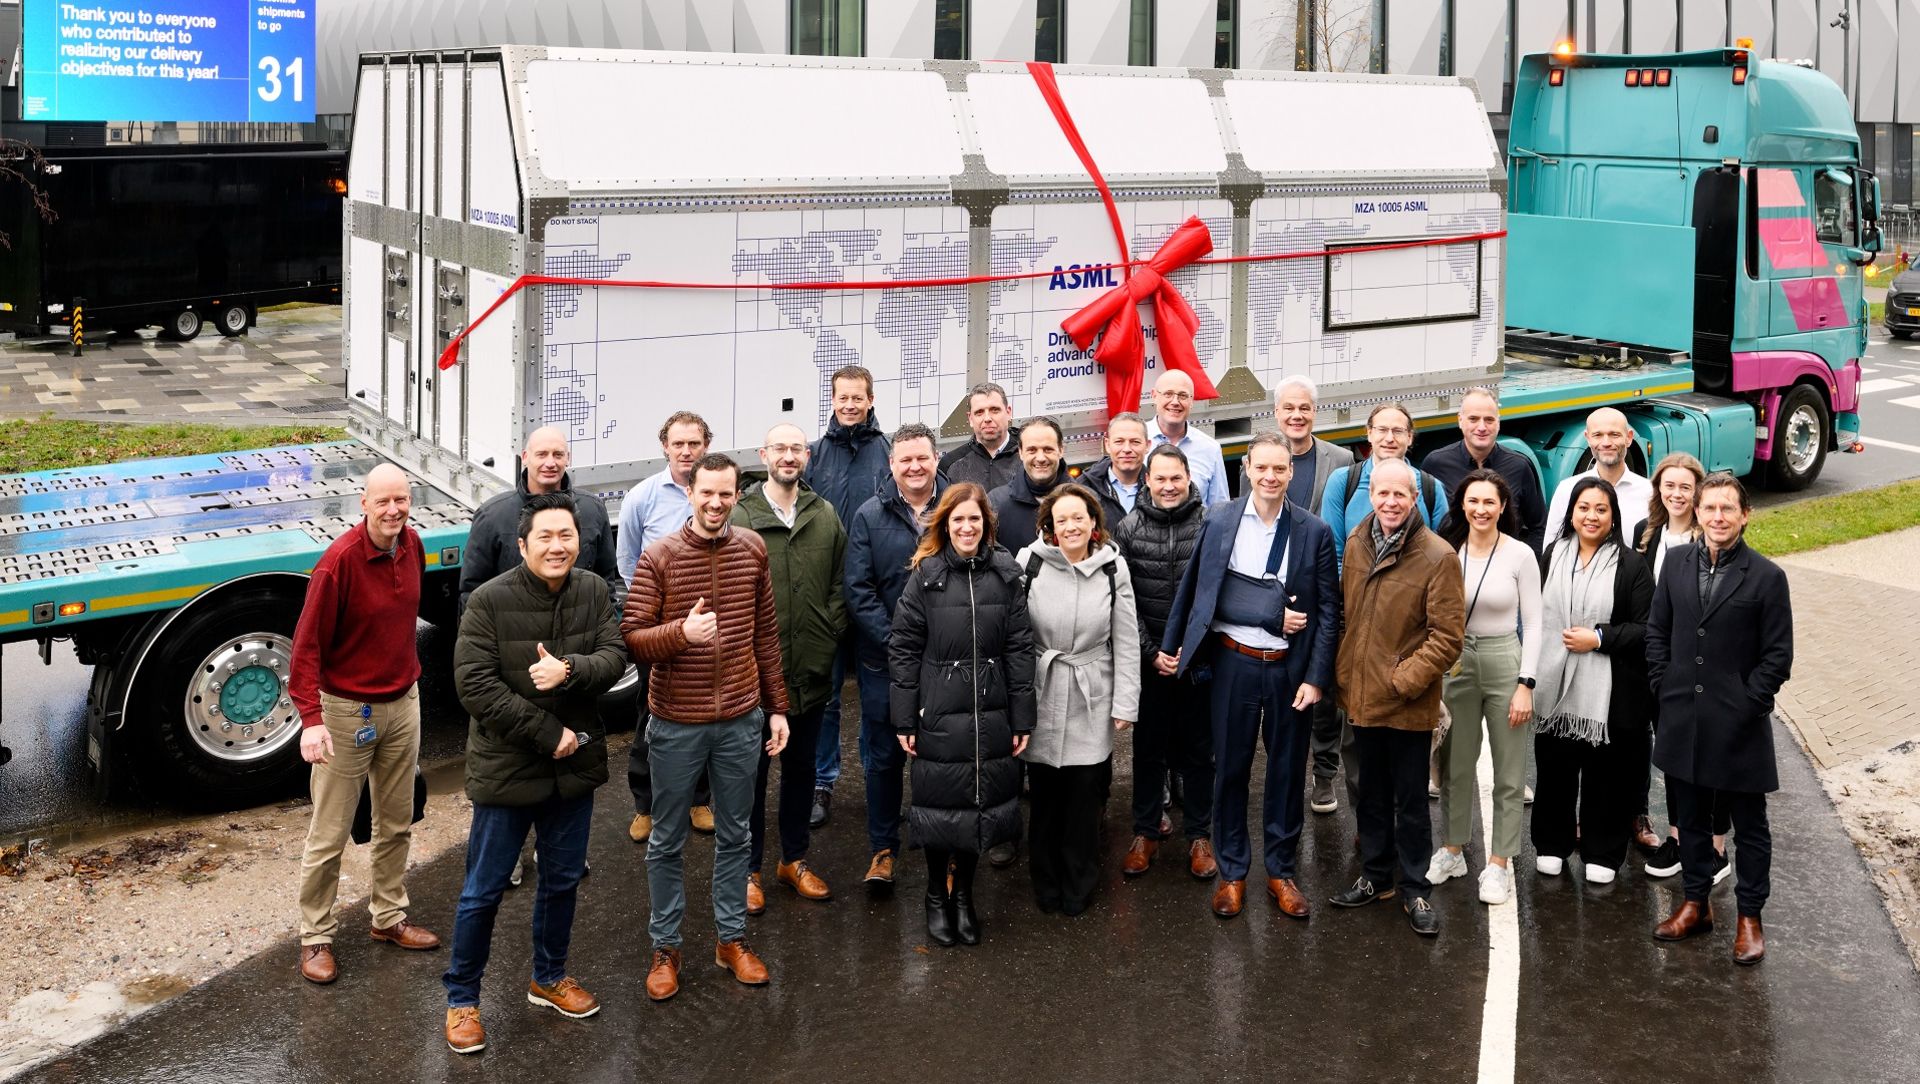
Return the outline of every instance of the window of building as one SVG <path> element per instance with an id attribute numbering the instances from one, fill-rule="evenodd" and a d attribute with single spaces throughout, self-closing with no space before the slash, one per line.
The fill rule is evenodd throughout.
<path id="1" fill-rule="evenodd" d="M 1154 46 L 1155 0 L 1131 0 L 1129 47 L 1129 64 L 1139 66 L 1152 66 L 1155 62 Z"/>
<path id="2" fill-rule="evenodd" d="M 789 0 L 789 54 L 794 55 L 839 56 L 862 56 L 864 52 L 864 0 Z"/>
<path id="3" fill-rule="evenodd" d="M 1036 30 L 1035 59 L 1043 62 L 1058 63 L 1065 62 L 1065 17 L 1066 0 L 1037 0 L 1036 11 Z"/>
<path id="4" fill-rule="evenodd" d="M 1856 245 L 1855 234 L 1854 188 L 1851 177 L 1839 169 L 1816 167 L 1814 178 L 1814 195 L 1817 237 L 1821 242 L 1849 246 Z"/>
<path id="5" fill-rule="evenodd" d="M 1886 188 L 1885 202 L 1906 206 L 1910 206 L 1914 200 L 1913 169 L 1915 144 L 1914 125 L 1896 124 L 1895 129 L 1893 167 L 1891 172 L 1890 187 Z"/>
<path id="6" fill-rule="evenodd" d="M 1218 68 L 1233 68 L 1238 66 L 1236 25 L 1237 19 L 1237 0 L 1218 0 L 1216 30 L 1216 44 L 1214 66 Z"/>
<path id="7" fill-rule="evenodd" d="M 968 0 L 935 0 L 934 59 L 947 60 L 961 60 L 970 59 L 969 29 L 969 9 Z"/>

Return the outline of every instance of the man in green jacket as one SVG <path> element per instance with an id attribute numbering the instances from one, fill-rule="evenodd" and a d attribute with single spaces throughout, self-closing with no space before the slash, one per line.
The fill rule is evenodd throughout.
<path id="1" fill-rule="evenodd" d="M 745 492 L 731 513 L 731 524 L 756 532 L 765 543 L 781 645 L 782 666 L 790 700 L 790 738 L 783 752 L 778 817 L 781 854 L 775 877 L 804 899 L 825 900 L 832 896 L 828 884 L 807 866 L 818 734 L 832 691 L 833 656 L 849 621 L 843 594 L 843 568 L 847 535 L 833 505 L 800 482 L 811 452 L 804 431 L 784 422 L 770 429 L 759 452 L 769 478 Z M 762 753 L 752 815 L 747 914 L 759 915 L 766 905 L 761 877 L 770 757 Z"/>
<path id="2" fill-rule="evenodd" d="M 479 991 L 498 907 L 528 831 L 534 831 L 539 857 L 533 920 L 533 971 L 527 1001 L 577 1019 L 597 1013 L 599 1002 L 567 974 L 566 965 L 577 889 L 585 864 L 594 790 L 608 780 L 607 756 L 595 702 L 623 673 L 628 659 L 608 581 L 575 567 L 581 543 L 573 498 L 558 492 L 530 495 L 518 516 L 518 543 L 523 562 L 473 591 L 462 619 L 454 660 L 456 692 L 471 716 L 466 761 L 466 791 L 473 804 L 466 878 L 456 916 L 452 958 L 443 979 L 448 995 L 446 1040 L 455 1053 L 476 1053 L 486 1044 L 478 1013 Z"/>

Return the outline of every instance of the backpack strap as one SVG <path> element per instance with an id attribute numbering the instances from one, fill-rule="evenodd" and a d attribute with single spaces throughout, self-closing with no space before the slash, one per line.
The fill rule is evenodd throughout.
<path id="1" fill-rule="evenodd" d="M 1342 504 L 1343 511 L 1350 504 L 1357 493 L 1361 480 L 1361 462 L 1357 461 L 1344 468 L 1346 475 L 1344 484 L 1345 488 Z"/>
<path id="2" fill-rule="evenodd" d="M 1024 569 L 1024 574 L 1022 582 L 1023 594 L 1030 595 L 1031 586 L 1042 565 L 1042 558 L 1038 553 L 1030 551 Z"/>

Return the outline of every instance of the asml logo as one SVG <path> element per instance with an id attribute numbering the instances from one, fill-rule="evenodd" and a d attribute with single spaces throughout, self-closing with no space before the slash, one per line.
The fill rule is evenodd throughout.
<path id="1" fill-rule="evenodd" d="M 1076 263 L 1064 268 L 1056 264 L 1048 283 L 1048 290 L 1068 290 L 1084 288 L 1111 288 L 1120 285 L 1116 268 L 1096 265 L 1083 265 Z"/>

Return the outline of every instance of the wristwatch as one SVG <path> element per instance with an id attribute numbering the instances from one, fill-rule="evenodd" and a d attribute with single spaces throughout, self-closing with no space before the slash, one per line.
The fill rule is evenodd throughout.
<path id="1" fill-rule="evenodd" d="M 1535 689 L 1537 685 L 1536 679 L 1532 677 L 1523 677 L 1518 678 L 1517 684 L 1523 686 L 1531 690 Z"/>

